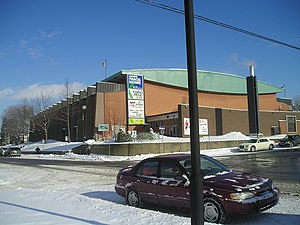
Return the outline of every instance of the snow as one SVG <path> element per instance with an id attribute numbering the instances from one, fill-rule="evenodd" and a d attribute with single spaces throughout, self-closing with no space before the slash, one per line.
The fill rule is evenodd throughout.
<path id="1" fill-rule="evenodd" d="M 119 168 L 113 169 L 99 167 L 96 174 L 93 168 L 84 168 L 80 167 L 85 173 L 79 171 L 79 167 L 73 166 L 58 166 L 44 167 L 40 164 L 39 168 L 20 166 L 12 164 L 0 163 L 0 206 L 1 224 L 10 225 L 25 225 L 29 224 L 44 225 L 64 224 L 68 225 L 85 224 L 101 225 L 108 224 L 163 224 L 167 225 L 172 224 L 190 224 L 190 219 L 188 213 L 184 213 L 169 209 L 157 210 L 155 208 L 136 208 L 125 205 L 124 199 L 116 194 L 114 190 L 115 176 Z M 268 224 L 289 225 L 296 225 L 300 224 L 300 195 L 294 195 L 282 194 L 278 205 L 259 215 L 242 218 L 232 221 L 232 224 L 251 224 L 264 225 Z M 142 155 L 130 157 L 96 155 L 92 154 L 88 156 L 84 155 L 77 155 L 70 152 L 71 148 L 82 143 L 68 143 L 51 141 L 46 144 L 38 143 L 33 143 L 23 148 L 22 151 L 33 152 L 38 145 L 44 151 L 60 150 L 65 152 L 70 151 L 64 155 L 44 154 L 23 154 L 20 158 L 49 158 L 55 160 L 119 161 L 126 160 L 140 160 L 153 155 Z M 201 153 L 213 156 L 221 155 L 239 154 L 236 149 L 221 149 L 207 150 Z M 249 138 L 236 133 L 227 135 L 227 138 Z M 91 141 L 92 144 L 102 144 Z M 169 140 L 164 137 L 164 142 Z M 210 225 L 210 223 L 205 223 L 205 225 Z"/>

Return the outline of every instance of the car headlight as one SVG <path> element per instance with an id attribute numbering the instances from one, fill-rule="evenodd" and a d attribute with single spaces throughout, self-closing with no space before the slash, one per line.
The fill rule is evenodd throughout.
<path id="1" fill-rule="evenodd" d="M 254 196 L 255 195 L 251 192 L 237 192 L 239 193 L 234 193 L 230 194 L 230 198 L 234 200 L 242 200 L 250 198 Z"/>

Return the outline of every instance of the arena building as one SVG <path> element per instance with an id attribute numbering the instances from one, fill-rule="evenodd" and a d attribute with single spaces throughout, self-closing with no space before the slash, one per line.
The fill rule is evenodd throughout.
<path id="1" fill-rule="evenodd" d="M 166 136 L 189 137 L 189 127 L 193 125 L 189 123 L 189 104 L 187 70 L 183 69 L 141 69 L 139 70 L 122 70 L 78 93 L 73 94 L 73 96 L 56 104 L 35 116 L 37 118 L 44 114 L 54 115 L 63 112 L 68 112 L 70 125 L 71 141 L 82 141 L 93 138 L 97 140 L 113 138 L 121 127 L 130 132 L 148 132 L 151 127 L 156 132 L 163 132 Z M 197 74 L 197 79 L 200 126 L 202 127 L 200 135 L 220 135 L 235 131 L 249 135 L 247 89 L 245 77 L 216 72 L 203 71 L 199 70 Z M 259 110 L 260 132 L 266 135 L 284 133 L 299 134 L 300 113 L 292 111 L 292 104 L 290 99 L 277 99 L 277 94 L 283 92 L 283 89 L 264 82 L 258 81 Z M 65 140 L 67 133 L 67 122 L 57 118 L 52 120 L 48 130 L 48 139 Z M 44 134 L 38 129 L 34 129 L 30 136 L 31 141 L 45 139 Z"/>

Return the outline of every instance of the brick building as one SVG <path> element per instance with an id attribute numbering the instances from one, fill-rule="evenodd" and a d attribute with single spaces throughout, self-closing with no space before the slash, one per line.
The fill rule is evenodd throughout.
<path id="1" fill-rule="evenodd" d="M 184 122 L 189 116 L 188 94 L 187 71 L 182 69 L 142 69 L 140 70 L 123 70 L 116 73 L 102 81 L 90 86 L 85 90 L 75 94 L 70 98 L 59 103 L 47 109 L 58 112 L 64 108 L 69 107 L 71 130 L 71 141 L 80 141 L 93 138 L 97 140 L 104 138 L 112 138 L 121 126 L 129 131 L 146 132 L 151 128 L 158 132 L 163 126 L 165 135 L 183 137 L 188 136 L 184 129 Z M 203 71 L 197 71 L 198 86 L 199 118 L 207 120 L 208 135 L 219 135 L 234 131 L 239 131 L 245 134 L 249 134 L 248 121 L 248 110 L 246 81 L 245 77 L 222 73 Z M 277 94 L 284 90 L 264 82 L 258 81 L 260 131 L 265 135 L 280 133 L 300 133 L 299 127 L 300 123 L 300 112 L 293 112 L 291 103 L 277 98 Z M 145 122 L 141 124 L 130 125 L 127 118 L 128 114 L 127 74 L 143 75 L 143 98 Z M 66 123 L 56 119 L 50 127 L 48 137 L 57 140 L 64 140 L 66 135 Z M 31 140 L 42 140 L 43 134 L 37 130 L 31 134 Z M 109 131 L 99 131 L 99 125 L 108 125 Z"/>

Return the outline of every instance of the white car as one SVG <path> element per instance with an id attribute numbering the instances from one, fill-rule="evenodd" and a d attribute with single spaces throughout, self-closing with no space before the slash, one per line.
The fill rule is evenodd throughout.
<path id="1" fill-rule="evenodd" d="M 239 149 L 241 151 L 252 151 L 252 152 L 260 150 L 271 150 L 274 148 L 275 144 L 275 142 L 266 138 L 250 138 L 248 142 L 240 144 Z"/>

